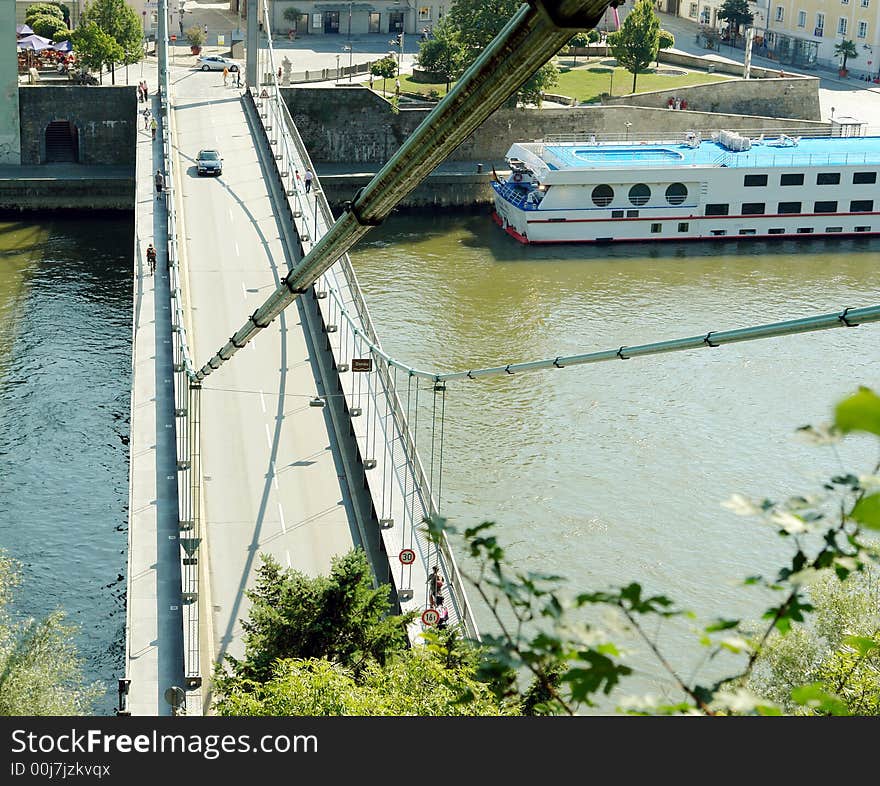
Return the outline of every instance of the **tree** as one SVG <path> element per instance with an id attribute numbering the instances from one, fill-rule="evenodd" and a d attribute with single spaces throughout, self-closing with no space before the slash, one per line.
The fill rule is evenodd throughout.
<path id="1" fill-rule="evenodd" d="M 185 30 L 185 36 L 191 47 L 201 47 L 204 43 L 205 38 L 203 28 L 197 25 L 193 25 Z"/>
<path id="2" fill-rule="evenodd" d="M 727 20 L 729 29 L 732 33 L 732 40 L 735 45 L 740 27 L 750 25 L 754 19 L 754 15 L 749 9 L 748 4 L 748 0 L 725 0 L 717 14 L 717 18 L 723 20 Z"/>
<path id="3" fill-rule="evenodd" d="M 45 14 L 41 14 L 32 17 L 28 23 L 36 34 L 55 41 L 65 40 L 69 37 L 70 33 L 64 21 L 58 16 L 52 16 Z"/>
<path id="4" fill-rule="evenodd" d="M 271 679 L 275 662 L 281 659 L 329 658 L 357 672 L 373 661 L 383 664 L 390 655 L 402 651 L 407 645 L 406 626 L 414 620 L 415 614 L 389 615 L 390 587 L 373 588 L 371 569 L 363 550 L 354 550 L 346 555 L 333 559 L 330 576 L 311 578 L 292 570 L 283 571 L 271 557 L 266 556 L 258 572 L 256 587 L 246 593 L 252 604 L 248 621 L 242 623 L 245 636 L 245 657 L 241 661 L 229 658 L 234 674 L 240 678 L 262 682 Z"/>
<path id="5" fill-rule="evenodd" d="M 396 60 L 393 56 L 389 55 L 373 63 L 370 70 L 371 74 L 374 76 L 383 78 L 383 94 L 385 91 L 385 86 L 387 78 L 394 77 L 397 73 L 397 64 Z"/>
<path id="6" fill-rule="evenodd" d="M 299 20 L 303 13 L 299 8 L 290 6 L 285 9 L 282 16 L 289 24 L 291 30 L 296 34 L 298 33 L 298 26 Z"/>
<path id="7" fill-rule="evenodd" d="M 841 70 L 846 70 L 848 58 L 853 58 L 854 59 L 858 57 L 858 50 L 855 44 L 852 40 L 843 40 L 835 45 L 834 50 L 835 54 L 843 58 L 841 66 Z"/>
<path id="8" fill-rule="evenodd" d="M 6 612 L 6 606 L 11 599 L 13 589 L 19 582 L 18 565 L 0 550 L 0 716 L 52 715 L 82 715 L 91 713 L 94 701 L 104 690 L 99 683 L 85 685 L 82 674 L 82 665 L 73 640 L 75 628 L 64 623 L 64 615 L 58 610 L 42 620 L 27 619 L 19 622 L 13 621 Z"/>
<path id="9" fill-rule="evenodd" d="M 838 473 L 823 484 L 822 493 L 777 501 L 733 495 L 724 505 L 739 515 L 757 517 L 776 531 L 792 549 L 791 558 L 772 575 L 747 577 L 742 585 L 775 594 L 759 625 L 720 616 L 698 631 L 700 645 L 708 650 L 703 660 L 709 663 L 725 652 L 736 658 L 733 673 L 701 683 L 689 664 L 676 669 L 674 659 L 662 652 L 652 633 L 666 619 L 694 616 L 663 595 L 648 595 L 636 581 L 610 590 L 563 595 L 559 576 L 518 572 L 510 567 L 488 521 L 462 533 L 476 568 L 464 573 L 498 623 L 499 634 L 482 637 L 487 653 L 479 674 L 483 678 L 514 672 L 517 678 L 510 690 L 519 697 L 538 696 L 545 712 L 571 714 L 595 704 L 598 696 L 611 694 L 633 670 L 623 661 L 622 651 L 607 631 L 571 622 L 570 612 L 595 607 L 613 612 L 619 619 L 607 622 L 606 628 L 632 631 L 669 676 L 681 696 L 662 703 L 649 698 L 618 708 L 630 714 L 780 715 L 783 711 L 827 715 L 875 712 L 880 705 L 880 685 L 876 678 L 880 650 L 875 593 L 852 602 L 861 612 L 861 627 L 841 618 L 835 604 L 829 602 L 815 629 L 826 634 L 830 642 L 821 658 L 805 657 L 797 639 L 774 661 L 773 650 L 794 631 L 803 631 L 816 607 L 809 588 L 818 580 L 844 582 L 853 577 L 845 592 L 859 597 L 861 587 L 877 587 L 869 575 L 861 585 L 858 577 L 880 560 L 880 547 L 863 533 L 880 529 L 880 461 L 865 475 Z M 880 437 L 880 396 L 865 387 L 836 405 L 832 427 L 803 427 L 800 432 L 821 444 L 832 444 L 850 433 Z M 783 684 L 756 694 L 764 666 L 783 676 Z M 443 530 L 456 531 L 440 518 L 427 521 L 429 538 L 439 540 Z M 531 675 L 532 688 L 520 688 L 519 679 Z"/>
<path id="10" fill-rule="evenodd" d="M 449 91 L 450 83 L 461 75 L 465 58 L 465 50 L 459 38 L 458 31 L 449 21 L 448 16 L 439 22 L 433 31 L 433 37 L 426 41 L 421 41 L 419 46 L 418 63 L 425 70 L 439 74 L 446 79 L 446 91 Z"/>
<path id="11" fill-rule="evenodd" d="M 463 71 L 469 68 L 486 47 L 497 35 L 521 6 L 520 0 L 455 0 L 447 17 L 458 32 L 458 36 L 465 52 L 462 65 Z M 540 104 L 542 95 L 545 90 L 555 85 L 558 78 L 558 70 L 553 62 L 543 65 L 510 99 L 508 104 L 515 106 L 517 102 Z"/>
<path id="12" fill-rule="evenodd" d="M 25 12 L 25 23 L 33 28 L 32 20 L 38 17 L 45 16 L 53 17 L 63 22 L 65 21 L 65 16 L 59 4 L 46 2 L 42 3 L 35 3 L 27 8 Z"/>
<path id="13" fill-rule="evenodd" d="M 489 686 L 477 679 L 474 659 L 452 664 L 445 663 L 441 645 L 418 646 L 395 655 L 384 667 L 371 661 L 357 678 L 350 668 L 326 659 L 283 659 L 276 663 L 271 679 L 264 683 L 221 680 L 215 684 L 215 709 L 222 716 L 491 716 L 516 714 L 516 707 L 496 698 Z"/>
<path id="14" fill-rule="evenodd" d="M 80 25 L 93 22 L 116 42 L 122 51 L 122 55 L 110 63 L 113 81 L 115 85 L 115 67 L 116 61 L 128 66 L 138 62 L 144 57 L 142 23 L 135 11 L 123 0 L 93 0 L 84 11 Z"/>
<path id="15" fill-rule="evenodd" d="M 659 20 L 656 15 L 651 0 L 640 0 L 626 17 L 619 30 L 609 34 L 607 41 L 612 53 L 618 64 L 633 74 L 632 92 L 635 94 L 638 74 L 647 70 L 652 62 L 656 59 L 659 45 Z"/>
<path id="16" fill-rule="evenodd" d="M 675 43 L 674 35 L 670 32 L 663 29 L 658 30 L 658 42 L 657 65 L 659 68 L 659 51 L 674 47 Z"/>
<path id="17" fill-rule="evenodd" d="M 88 70 L 103 71 L 104 67 L 121 60 L 125 56 L 122 48 L 109 34 L 103 31 L 95 22 L 91 21 L 81 24 L 70 36 L 77 54 L 77 62 L 84 68 Z"/>

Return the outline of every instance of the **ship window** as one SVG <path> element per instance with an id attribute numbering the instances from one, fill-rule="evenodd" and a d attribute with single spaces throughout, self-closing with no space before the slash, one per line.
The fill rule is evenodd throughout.
<path id="1" fill-rule="evenodd" d="M 625 215 L 629 218 L 637 218 L 639 215 L 639 211 L 637 210 L 627 210 Z"/>
<path id="2" fill-rule="evenodd" d="M 854 200 L 850 202 L 850 212 L 871 212 L 873 209 L 873 200 Z"/>
<path id="3" fill-rule="evenodd" d="M 725 203 L 716 203 L 714 204 L 707 204 L 705 210 L 705 215 L 709 216 L 728 215 L 729 213 L 729 205 Z"/>
<path id="4" fill-rule="evenodd" d="M 803 185 L 804 181 L 804 177 L 803 173 L 791 173 L 787 174 L 782 174 L 780 178 L 780 186 L 788 186 Z"/>
<path id="5" fill-rule="evenodd" d="M 777 213 L 782 214 L 792 214 L 801 212 L 801 202 L 780 202 L 778 205 Z"/>
<path id="6" fill-rule="evenodd" d="M 840 173 L 832 173 L 817 173 L 816 185 L 835 185 L 840 183 Z"/>
<path id="7" fill-rule="evenodd" d="M 756 234 L 756 230 L 754 229 L 740 229 L 739 231 L 739 235 L 754 235 Z"/>
<path id="8" fill-rule="evenodd" d="M 813 233 L 814 229 L 811 227 L 808 227 L 804 228 L 798 228 L 797 231 L 798 234 L 806 234 Z"/>
<path id="9" fill-rule="evenodd" d="M 727 230 L 719 229 L 715 229 L 717 230 L 711 230 L 711 234 L 714 236 L 722 236 L 727 234 Z"/>
<path id="10" fill-rule="evenodd" d="M 689 223 L 685 222 L 686 223 L 679 223 L 678 226 L 678 232 L 688 232 L 689 230 Z"/>
<path id="11" fill-rule="evenodd" d="M 662 230 L 662 224 L 660 223 L 652 223 L 651 226 L 651 233 L 660 233 Z"/>
<path id="12" fill-rule="evenodd" d="M 668 204 L 673 205 L 681 205 L 686 200 L 688 192 L 686 186 L 681 183 L 673 183 L 667 187 L 665 194 L 666 199 Z"/>
<path id="13" fill-rule="evenodd" d="M 765 174 L 753 175 L 744 175 L 744 187 L 751 187 L 766 186 L 769 177 Z"/>
<path id="14" fill-rule="evenodd" d="M 837 201 L 817 201 L 814 205 L 814 213 L 833 213 L 837 212 Z"/>
<path id="15" fill-rule="evenodd" d="M 614 191 L 608 184 L 603 184 L 595 187 L 592 191 L 592 200 L 595 206 L 600 207 L 606 207 L 614 200 Z"/>
<path id="16" fill-rule="evenodd" d="M 872 184 L 876 183 L 876 172 L 855 172 L 853 175 L 853 184 Z"/>
<path id="17" fill-rule="evenodd" d="M 646 204 L 650 199 L 651 193 L 650 189 L 646 184 L 640 183 L 631 187 L 628 194 L 631 204 L 635 206 L 641 206 Z"/>
<path id="18" fill-rule="evenodd" d="M 871 227 L 869 226 L 856 226 L 854 229 L 855 232 L 869 232 L 871 231 Z"/>
<path id="19" fill-rule="evenodd" d="M 611 215 L 612 218 L 623 218 L 624 216 L 624 211 L 622 210 L 612 210 Z"/>
<path id="20" fill-rule="evenodd" d="M 741 214 L 746 215 L 760 215 L 765 213 L 765 203 L 743 203 L 742 205 Z"/>
<path id="21" fill-rule="evenodd" d="M 768 234 L 772 235 L 783 234 L 786 232 L 783 228 L 771 228 L 768 230 Z"/>
<path id="22" fill-rule="evenodd" d="M 826 233 L 839 233 L 843 231 L 841 227 L 826 227 L 825 230 Z"/>

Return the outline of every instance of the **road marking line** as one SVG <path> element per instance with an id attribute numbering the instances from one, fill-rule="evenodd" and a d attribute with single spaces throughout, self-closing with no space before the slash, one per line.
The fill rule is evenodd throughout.
<path id="1" fill-rule="evenodd" d="M 272 446 L 272 442 L 269 428 L 268 424 L 265 424 L 265 427 L 268 446 L 271 448 Z"/>
<path id="2" fill-rule="evenodd" d="M 287 564 L 288 568 L 292 568 L 291 560 L 290 556 L 289 551 L 286 551 Z"/>
<path id="3" fill-rule="evenodd" d="M 234 245 L 236 256 L 240 256 L 239 246 L 238 246 L 237 242 L 234 242 Z"/>
<path id="4" fill-rule="evenodd" d="M 232 208 L 228 208 L 228 213 L 230 222 L 232 222 L 233 218 L 233 213 L 231 209 Z"/>
<path id="5" fill-rule="evenodd" d="M 259 391 L 260 397 L 261 405 L 263 413 L 266 413 L 266 407 L 264 394 L 262 390 Z"/>
<path id="6" fill-rule="evenodd" d="M 243 281 L 241 283 L 243 294 L 244 299 L 247 299 L 247 293 L 245 285 Z"/>
<path id="7" fill-rule="evenodd" d="M 278 508 L 280 520 L 281 525 L 283 534 L 287 535 L 286 534 L 286 528 L 283 513 L 282 507 L 280 503 L 278 503 Z"/>

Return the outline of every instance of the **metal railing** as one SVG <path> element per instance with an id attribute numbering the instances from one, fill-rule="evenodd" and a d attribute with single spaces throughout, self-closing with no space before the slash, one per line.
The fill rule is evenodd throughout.
<path id="1" fill-rule="evenodd" d="M 269 77 L 271 82 L 249 91 L 263 124 L 278 174 L 289 202 L 290 215 L 302 243 L 313 247 L 335 220 L 316 177 L 313 191 L 306 194 L 302 178 L 307 170 L 314 173 L 314 167 L 301 137 L 281 96 L 274 51 L 270 39 L 265 50 L 265 61 L 259 72 Z M 403 506 L 405 521 L 400 523 L 410 540 L 424 539 L 424 518 L 439 515 L 439 508 L 418 451 L 417 439 L 407 417 L 407 412 L 397 388 L 393 371 L 382 354 L 374 354 L 377 384 L 368 383 L 365 410 L 359 416 L 367 423 L 378 420 L 387 411 L 392 425 L 382 434 L 393 466 L 396 455 L 394 443 L 399 442 L 406 461 L 406 470 L 398 479 L 398 492 L 410 503 Z M 316 281 L 315 288 L 332 293 L 334 300 L 340 298 L 339 275 L 350 297 L 355 316 L 352 324 L 352 336 L 362 336 L 372 345 L 379 346 L 379 340 L 347 252 Z M 445 532 L 434 553 L 421 549 L 426 559 L 425 574 L 428 570 L 427 561 L 438 562 L 445 577 L 452 610 L 451 617 L 460 621 L 467 635 L 479 640 L 479 633 L 457 564 Z M 379 490 L 377 482 L 370 485 L 377 511 L 389 509 L 391 503 L 383 497 L 394 494 L 394 486 L 386 486 L 384 479 Z M 369 456 L 376 450 L 368 429 L 365 438 L 359 436 L 361 456 Z M 337 357 L 337 368 L 350 359 Z"/>

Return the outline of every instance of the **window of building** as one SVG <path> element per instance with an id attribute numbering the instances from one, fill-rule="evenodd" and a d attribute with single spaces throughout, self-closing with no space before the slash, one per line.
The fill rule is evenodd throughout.
<path id="1" fill-rule="evenodd" d="M 614 200 L 614 191 L 608 184 L 603 184 L 595 187 L 592 191 L 592 200 L 595 206 L 600 207 L 608 206 Z"/>
<path id="2" fill-rule="evenodd" d="M 754 235 L 756 234 L 756 230 L 754 229 L 740 229 L 739 231 L 739 235 Z"/>
<path id="3" fill-rule="evenodd" d="M 678 224 L 678 232 L 688 232 L 689 230 L 689 223 L 685 222 Z"/>
<path id="4" fill-rule="evenodd" d="M 784 234 L 785 230 L 782 228 L 771 228 L 768 230 L 768 234 L 773 235 Z"/>
<path id="5" fill-rule="evenodd" d="M 708 25 L 710 21 L 710 8 L 705 5 L 702 9 L 700 19 L 700 24 Z"/>
<path id="6" fill-rule="evenodd" d="M 713 204 L 707 204 L 705 210 L 705 215 L 710 216 L 725 216 L 729 214 L 729 205 L 726 203 L 715 203 Z"/>
<path id="7" fill-rule="evenodd" d="M 855 172 L 853 175 L 853 184 L 876 184 L 876 172 Z"/>
<path id="8" fill-rule="evenodd" d="M 869 232 L 871 231 L 871 227 L 869 226 L 858 226 L 854 227 L 854 232 Z"/>
<path id="9" fill-rule="evenodd" d="M 681 183 L 673 183 L 667 187 L 665 194 L 666 199 L 668 204 L 676 206 L 682 204 L 687 197 L 688 193 L 687 187 Z"/>
<path id="10" fill-rule="evenodd" d="M 838 24 L 837 33 L 842 36 L 846 34 L 848 26 L 848 20 L 844 17 L 840 17 Z"/>
<path id="11" fill-rule="evenodd" d="M 418 12 L 418 21 L 431 21 L 431 7 L 419 7 Z"/>
<path id="12" fill-rule="evenodd" d="M 860 4 L 862 8 L 868 8 L 869 6 L 870 0 L 860 0 Z"/>
<path id="13" fill-rule="evenodd" d="M 711 234 L 714 236 L 722 236 L 727 234 L 727 230 L 721 230 L 717 229 L 715 230 L 711 230 Z"/>
<path id="14" fill-rule="evenodd" d="M 805 28 L 806 26 L 807 15 L 806 11 L 799 11 L 797 19 L 797 26 L 800 28 Z"/>
<path id="15" fill-rule="evenodd" d="M 849 0 L 840 0 L 842 6 L 843 5 L 847 5 L 849 4 Z"/>
<path id="16" fill-rule="evenodd" d="M 840 233 L 844 230 L 843 229 L 842 227 L 826 227 L 825 230 L 826 233 Z"/>
<path id="17" fill-rule="evenodd" d="M 651 233 L 660 233 L 662 230 L 662 224 L 660 223 L 652 223 L 651 226 Z"/>
<path id="18" fill-rule="evenodd" d="M 780 22 L 784 21 L 784 7 L 780 5 L 776 7 L 775 14 L 775 21 Z"/>
<path id="19" fill-rule="evenodd" d="M 690 3 L 689 8 L 689 18 L 696 18 L 698 13 L 698 3 Z"/>
<path id="20" fill-rule="evenodd" d="M 637 210 L 627 210 L 625 215 L 629 218 L 635 218 L 639 217 L 639 211 Z"/>
<path id="21" fill-rule="evenodd" d="M 760 174 L 756 175 L 744 175 L 744 186 L 749 187 L 766 186 L 768 181 L 768 176 L 765 174 Z"/>
<path id="22" fill-rule="evenodd" d="M 840 183 L 840 173 L 817 173 L 816 185 L 836 185 Z"/>
<path id="23" fill-rule="evenodd" d="M 857 37 L 864 40 L 867 36 L 868 28 L 868 23 L 864 21 L 860 21 L 858 24 L 857 33 Z"/>
<path id="24" fill-rule="evenodd" d="M 765 203 L 742 203 L 741 214 L 746 215 L 760 215 L 765 213 Z"/>
<path id="25" fill-rule="evenodd" d="M 611 215 L 612 218 L 623 218 L 624 216 L 624 211 L 622 210 L 612 210 Z"/>
<path id="26" fill-rule="evenodd" d="M 814 213 L 833 213 L 837 212 L 837 201 L 817 201 L 814 205 Z"/>
<path id="27" fill-rule="evenodd" d="M 798 228 L 797 231 L 798 234 L 809 234 L 814 232 L 814 229 L 811 227 L 808 227 L 804 228 Z"/>
<path id="28" fill-rule="evenodd" d="M 650 189 L 646 184 L 640 183 L 630 187 L 628 197 L 632 205 L 637 206 L 645 205 L 650 199 L 651 193 Z"/>
<path id="29" fill-rule="evenodd" d="M 816 13 L 816 29 L 814 34 L 818 37 L 822 37 L 824 32 L 825 17 L 824 13 Z"/>
<path id="30" fill-rule="evenodd" d="M 857 212 L 873 212 L 873 200 L 854 200 L 850 202 L 850 212 L 854 213 Z"/>
<path id="31" fill-rule="evenodd" d="M 780 178 L 780 186 L 788 186 L 803 185 L 804 179 L 803 173 L 789 173 L 787 174 L 782 174 Z"/>
<path id="32" fill-rule="evenodd" d="M 801 202 L 779 202 L 777 210 L 777 214 L 796 214 L 801 212 Z"/>

